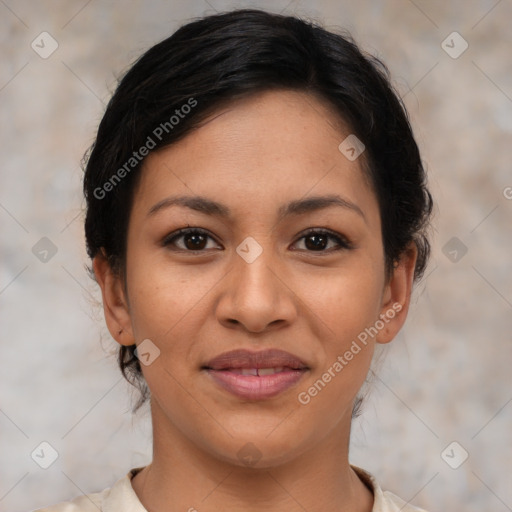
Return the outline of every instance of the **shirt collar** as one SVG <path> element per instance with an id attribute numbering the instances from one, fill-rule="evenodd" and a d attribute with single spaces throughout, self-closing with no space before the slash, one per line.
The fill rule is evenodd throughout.
<path id="1" fill-rule="evenodd" d="M 132 469 L 122 478 L 113 485 L 103 505 L 103 512 L 117 512 L 122 509 L 125 512 L 147 512 L 135 493 L 130 480 L 145 467 L 138 467 Z M 361 468 L 351 465 L 351 467 L 360 479 L 369 489 L 373 493 L 374 499 L 373 511 L 377 511 L 384 510 L 385 500 L 382 489 L 371 474 Z"/>

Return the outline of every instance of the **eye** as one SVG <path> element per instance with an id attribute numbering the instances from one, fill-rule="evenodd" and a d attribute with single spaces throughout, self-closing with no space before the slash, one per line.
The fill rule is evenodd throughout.
<path id="1" fill-rule="evenodd" d="M 181 229 L 165 237 L 162 243 L 164 247 L 173 246 L 179 250 L 190 252 L 205 252 L 206 249 L 212 249 L 212 246 L 208 247 L 208 239 L 212 240 L 216 243 L 213 237 L 205 229 L 188 227 Z M 304 247 L 307 252 L 331 252 L 343 249 L 351 249 L 353 244 L 345 237 L 325 229 L 314 228 L 310 228 L 295 244 L 304 239 Z M 328 247 L 333 242 L 335 243 L 335 247 Z"/>
<path id="2" fill-rule="evenodd" d="M 331 252 L 343 249 L 351 249 L 353 244 L 345 237 L 343 235 L 337 234 L 328 230 L 315 228 L 310 228 L 299 240 L 304 240 L 304 246 L 308 252 Z M 329 245 L 329 241 L 334 241 L 339 247 L 329 248 L 333 250 L 326 250 Z"/>
<path id="3" fill-rule="evenodd" d="M 212 247 L 207 247 L 208 243 L 208 239 L 214 240 L 208 232 L 199 228 L 184 228 L 167 236 L 162 242 L 164 246 L 177 246 L 178 250 L 190 252 L 195 251 L 202 252 Z M 179 245 L 177 241 L 183 242 Z"/>

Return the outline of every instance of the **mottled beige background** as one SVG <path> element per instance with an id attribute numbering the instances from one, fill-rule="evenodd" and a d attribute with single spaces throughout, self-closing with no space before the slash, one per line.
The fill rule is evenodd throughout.
<path id="1" fill-rule="evenodd" d="M 220 0 L 111 2 L 101 0 L 64 2 L 0 0 L 0 36 L 3 45 L 0 68 L 1 140 L 0 232 L 1 237 L 0 298 L 1 339 L 0 434 L 0 510 L 20 512 L 107 487 L 133 467 L 149 462 L 151 442 L 146 410 L 132 419 L 129 393 L 112 357 L 105 357 L 115 346 L 106 333 L 101 312 L 93 305 L 99 294 L 83 269 L 86 262 L 82 230 L 79 160 L 92 138 L 118 74 L 149 46 L 167 36 L 189 18 L 236 6 L 258 6 L 288 13 L 305 14 L 324 21 L 329 28 L 347 27 L 366 49 L 381 56 L 389 66 L 408 107 L 437 202 L 432 261 L 423 283 L 418 287 L 408 323 L 391 346 L 362 418 L 354 423 L 351 461 L 373 472 L 385 488 L 431 511 L 512 511 L 512 371 L 512 277 L 511 272 L 512 162 L 512 1 L 441 1 L 401 0 L 233 2 Z M 44 440 L 60 455 L 46 471 L 33 462 L 31 453 Z M 60 46 L 48 59 L 41 58 L 30 45 L 45 30 Z M 470 46 L 456 59 L 442 49 L 441 42 L 456 30 Z M 31 249 L 44 236 L 57 247 L 57 253 L 44 264 Z M 453 470 L 440 455 L 453 440 L 461 446 L 447 452 L 455 463 L 465 449 L 470 458 Z M 455 52 L 463 41 L 447 40 Z"/>

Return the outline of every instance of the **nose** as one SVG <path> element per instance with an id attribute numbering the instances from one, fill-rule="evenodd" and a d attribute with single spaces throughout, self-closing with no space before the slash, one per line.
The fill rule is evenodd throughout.
<path id="1" fill-rule="evenodd" d="M 297 309 L 294 295 L 291 284 L 286 282 L 286 274 L 271 256 L 271 249 L 265 249 L 256 259 L 250 263 L 234 252 L 231 270 L 223 281 L 216 311 L 218 321 L 228 328 L 241 328 L 253 333 L 259 333 L 289 325 L 293 322 L 297 315 Z"/>

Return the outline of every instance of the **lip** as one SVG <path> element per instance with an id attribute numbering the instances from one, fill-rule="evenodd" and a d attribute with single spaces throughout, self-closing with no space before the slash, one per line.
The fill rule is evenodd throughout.
<path id="1" fill-rule="evenodd" d="M 256 352 L 240 349 L 221 354 L 208 362 L 202 367 L 214 381 L 224 389 L 241 398 L 251 400 L 259 400 L 271 398 L 283 392 L 296 384 L 310 368 L 299 358 L 287 352 L 275 349 Z M 242 375 L 241 370 L 259 370 L 264 368 L 275 368 L 280 370 L 276 373 L 259 375 Z"/>
<path id="2" fill-rule="evenodd" d="M 223 353 L 207 362 L 202 368 L 216 370 L 262 368 L 286 367 L 294 369 L 307 369 L 308 367 L 301 359 L 288 352 L 277 349 L 269 349 L 255 352 L 244 349 L 239 349 Z"/>

